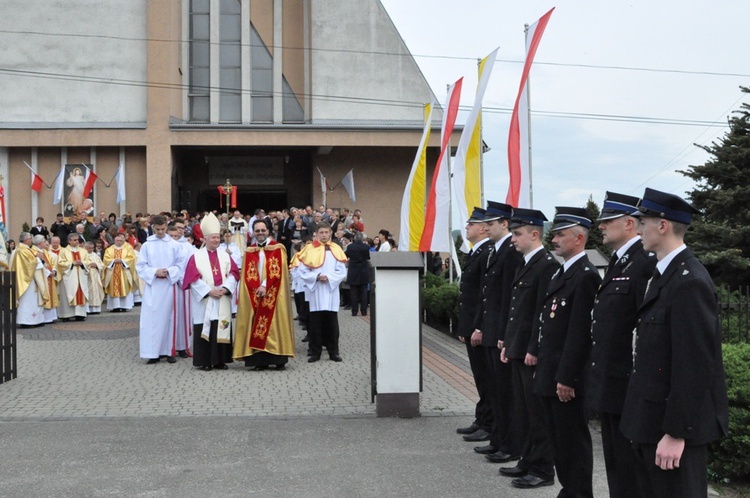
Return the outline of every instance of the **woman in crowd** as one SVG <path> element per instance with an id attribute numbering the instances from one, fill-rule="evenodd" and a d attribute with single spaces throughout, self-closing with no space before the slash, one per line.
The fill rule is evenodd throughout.
<path id="1" fill-rule="evenodd" d="M 390 236 L 390 232 L 385 229 L 380 229 L 378 238 L 380 242 L 378 246 L 378 252 L 390 252 L 391 246 L 388 240 Z"/>

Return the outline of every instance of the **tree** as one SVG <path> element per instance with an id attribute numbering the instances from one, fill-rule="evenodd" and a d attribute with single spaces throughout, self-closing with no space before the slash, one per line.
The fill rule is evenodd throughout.
<path id="1" fill-rule="evenodd" d="M 712 156 L 704 165 L 689 166 L 687 170 L 679 172 L 695 181 L 697 186 L 689 193 L 689 200 L 704 213 L 695 218 L 686 237 L 687 242 L 711 274 L 715 282 L 733 285 L 746 284 L 750 281 L 750 105 L 743 103 L 740 110 L 734 111 L 728 120 L 729 130 L 722 138 L 708 146 L 696 145 Z M 750 94 L 750 87 L 740 87 L 742 92 Z"/>

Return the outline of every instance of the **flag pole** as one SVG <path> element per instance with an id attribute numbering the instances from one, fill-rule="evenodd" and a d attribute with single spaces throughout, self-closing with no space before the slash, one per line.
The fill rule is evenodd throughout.
<path id="1" fill-rule="evenodd" d="M 485 151 L 483 137 L 483 122 L 481 108 L 478 117 L 480 125 L 479 147 L 480 147 L 479 153 L 479 157 L 480 189 L 480 207 L 485 206 L 484 184 L 483 156 Z M 478 78 L 481 78 L 480 68 L 482 59 L 477 59 L 478 73 Z M 467 205 L 467 208 L 470 212 L 472 208 L 471 206 Z"/>
<path id="2" fill-rule="evenodd" d="M 530 95 L 530 81 L 531 77 L 529 72 L 526 82 L 525 88 L 527 107 L 526 111 L 527 113 L 527 129 L 528 151 L 529 195 L 529 208 L 533 209 L 533 192 L 532 155 L 531 128 Z M 524 24 L 525 46 L 528 46 L 528 40 L 529 24 Z"/>

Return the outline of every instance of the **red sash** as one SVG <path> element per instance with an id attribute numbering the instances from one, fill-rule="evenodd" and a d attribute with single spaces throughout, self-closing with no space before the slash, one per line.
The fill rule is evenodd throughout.
<path id="1" fill-rule="evenodd" d="M 260 273 L 258 269 L 259 261 L 259 252 L 264 249 L 253 246 L 246 251 L 242 274 L 254 312 L 254 317 L 249 336 L 249 347 L 261 350 L 265 349 L 267 336 L 271 326 L 276 307 L 281 281 L 282 261 L 281 246 L 276 244 L 265 247 L 265 268 L 266 294 L 262 299 L 255 294 L 261 283 Z"/>

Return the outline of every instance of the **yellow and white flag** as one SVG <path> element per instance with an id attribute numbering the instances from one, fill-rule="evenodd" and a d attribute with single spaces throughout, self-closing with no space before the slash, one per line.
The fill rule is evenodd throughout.
<path id="1" fill-rule="evenodd" d="M 427 145 L 430 136 L 432 124 L 432 113 L 434 104 L 425 104 L 425 123 L 422 136 L 403 195 L 401 211 L 401 223 L 398 251 L 418 251 L 424 227 L 426 190 L 426 161 Z"/>

